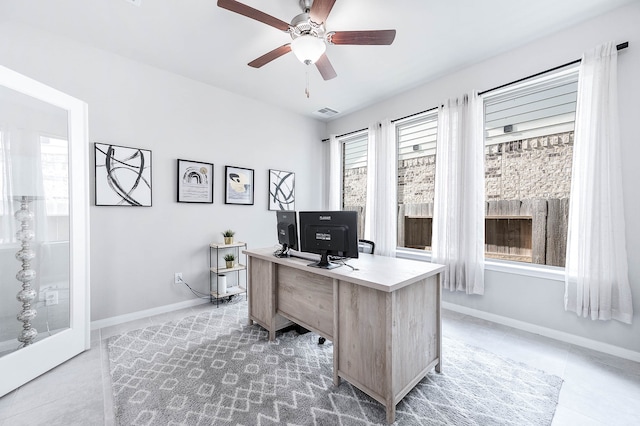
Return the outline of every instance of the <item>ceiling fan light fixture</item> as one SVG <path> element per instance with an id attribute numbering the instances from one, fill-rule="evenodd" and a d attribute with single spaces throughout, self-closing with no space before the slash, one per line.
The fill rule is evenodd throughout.
<path id="1" fill-rule="evenodd" d="M 306 35 L 302 35 L 294 39 L 291 44 L 291 49 L 299 60 L 307 65 L 315 63 L 326 51 L 326 45 L 323 39 L 308 34 Z"/>

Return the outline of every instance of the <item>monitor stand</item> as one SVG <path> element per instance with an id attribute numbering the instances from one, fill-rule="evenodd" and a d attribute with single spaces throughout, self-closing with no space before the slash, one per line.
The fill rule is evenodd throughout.
<path id="1" fill-rule="evenodd" d="M 320 268 L 325 269 L 332 269 L 340 267 L 342 265 L 338 264 L 329 262 L 328 258 L 328 254 L 325 250 L 321 253 L 321 257 L 319 261 L 317 262 L 312 263 L 308 264 L 308 266 Z"/>

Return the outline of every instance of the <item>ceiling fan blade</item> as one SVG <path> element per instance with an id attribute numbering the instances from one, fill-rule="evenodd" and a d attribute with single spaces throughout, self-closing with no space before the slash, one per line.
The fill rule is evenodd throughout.
<path id="1" fill-rule="evenodd" d="M 326 54 L 323 54 L 316 62 L 315 64 L 317 68 L 322 76 L 324 80 L 329 80 L 337 77 L 337 73 L 335 71 Z"/>
<path id="2" fill-rule="evenodd" d="M 274 27 L 283 31 L 288 31 L 290 27 L 289 24 L 279 19 L 246 5 L 234 0 L 218 0 L 216 4 L 220 7 L 242 15 Z"/>
<path id="3" fill-rule="evenodd" d="M 255 68 L 259 68 L 291 51 L 291 44 L 286 44 L 279 47 L 269 52 L 250 62 L 248 65 Z"/>
<path id="4" fill-rule="evenodd" d="M 321 24 L 325 22 L 336 0 L 314 0 L 312 4 L 311 8 L 309 12 L 310 19 L 317 24 Z"/>
<path id="5" fill-rule="evenodd" d="M 370 31 L 340 31 L 328 33 L 326 37 L 328 42 L 331 44 L 340 45 L 389 45 L 393 43 L 396 34 L 396 30 L 372 30 Z"/>

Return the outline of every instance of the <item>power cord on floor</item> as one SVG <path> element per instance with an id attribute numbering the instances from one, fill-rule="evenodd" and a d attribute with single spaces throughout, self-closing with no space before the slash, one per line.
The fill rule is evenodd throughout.
<path id="1" fill-rule="evenodd" d="M 207 299 L 211 300 L 211 295 L 206 293 L 200 292 L 190 287 L 189 284 L 180 277 L 178 277 L 178 280 L 187 286 L 192 293 L 197 297 L 203 299 Z M 231 302 L 234 298 L 235 295 L 231 295 L 229 296 L 224 296 L 226 297 L 228 302 Z M 224 298 L 220 298 L 219 301 L 223 303 L 224 303 Z"/>
<path id="2" fill-rule="evenodd" d="M 211 297 L 209 294 L 197 291 L 190 287 L 189 284 L 180 277 L 178 277 L 178 280 L 182 283 L 186 285 L 193 294 L 199 298 L 206 299 L 210 299 Z"/>

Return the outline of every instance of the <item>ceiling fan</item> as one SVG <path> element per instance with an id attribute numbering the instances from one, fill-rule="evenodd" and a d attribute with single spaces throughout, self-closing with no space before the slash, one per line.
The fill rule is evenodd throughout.
<path id="1" fill-rule="evenodd" d="M 396 30 L 342 31 L 331 31 L 327 32 L 325 26 L 326 20 L 336 0 L 298 0 L 303 12 L 292 19 L 291 23 L 287 23 L 266 13 L 234 0 L 217 0 L 217 6 L 269 25 L 290 34 L 292 42 L 281 46 L 251 61 L 248 65 L 255 68 L 259 68 L 287 53 L 293 51 L 299 60 L 307 65 L 315 64 L 324 80 L 334 79 L 337 75 L 325 53 L 327 44 L 338 45 L 390 45 L 394 41 Z"/>

